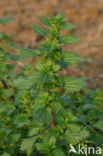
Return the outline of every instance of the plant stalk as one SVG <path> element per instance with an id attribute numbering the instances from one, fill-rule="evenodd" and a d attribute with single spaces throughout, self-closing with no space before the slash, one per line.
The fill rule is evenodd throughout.
<path id="1" fill-rule="evenodd" d="M 51 128 L 54 128 L 54 118 L 53 113 L 52 111 L 51 123 Z"/>

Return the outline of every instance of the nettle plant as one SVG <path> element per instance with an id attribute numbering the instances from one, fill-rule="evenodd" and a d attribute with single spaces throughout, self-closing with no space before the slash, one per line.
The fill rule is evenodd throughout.
<path id="1" fill-rule="evenodd" d="M 18 52 L 22 55 L 27 57 L 36 56 L 40 57 L 39 61 L 36 65 L 35 70 L 31 73 L 29 78 L 23 77 L 19 78 L 13 83 L 17 86 L 24 83 L 24 88 L 26 89 L 20 91 L 19 94 L 21 97 L 22 92 L 25 94 L 21 98 L 22 104 L 20 103 L 21 112 L 17 115 L 15 120 L 18 127 L 24 127 L 26 135 L 20 146 L 20 150 L 26 152 L 28 156 L 33 155 L 38 155 L 59 156 L 69 155 L 70 144 L 75 145 L 84 142 L 89 135 L 88 131 L 84 127 L 77 124 L 77 117 L 73 115 L 72 111 L 69 107 L 69 103 L 71 106 L 69 95 L 71 93 L 80 91 L 86 84 L 84 80 L 80 78 L 75 78 L 61 75 L 61 71 L 65 68 L 65 69 L 70 65 L 75 65 L 85 60 L 79 55 L 74 52 L 63 52 L 61 47 L 64 43 L 64 45 L 71 45 L 80 41 L 76 36 L 70 35 L 61 36 L 60 34 L 62 30 L 70 30 L 76 27 L 75 25 L 71 24 L 66 24 L 67 19 L 64 18 L 62 14 L 58 14 L 56 17 L 50 16 L 48 18 L 44 17 L 40 17 L 41 21 L 50 28 L 45 30 L 35 25 L 32 25 L 32 29 L 37 33 L 46 37 L 45 41 L 41 43 L 37 50 L 19 49 Z"/>
<path id="2" fill-rule="evenodd" d="M 32 29 L 37 33 L 46 37 L 46 40 L 40 44 L 37 50 L 23 49 L 25 48 L 18 49 L 13 43 L 9 42 L 9 45 L 13 48 L 15 48 L 18 54 L 13 56 L 13 55 L 6 53 L 6 56 L 16 61 L 31 57 L 39 57 L 39 60 L 34 69 L 31 65 L 24 67 L 19 67 L 22 71 L 18 74 L 14 74 L 14 70 L 12 70 L 12 74 L 8 74 L 7 68 L 0 68 L 0 72 L 1 74 L 1 69 L 4 70 L 1 78 L 0 91 L 0 119 L 1 117 L 0 126 L 0 154 L 4 156 L 16 156 L 20 155 L 35 156 L 42 156 L 46 155 L 51 156 L 63 156 L 72 155 L 72 153 L 69 153 L 70 145 L 71 144 L 75 146 L 80 143 L 82 147 L 84 143 L 88 143 L 89 133 L 87 129 L 83 124 L 78 122 L 78 117 L 74 115 L 73 108 L 74 110 L 72 101 L 70 97 L 78 92 L 85 87 L 86 83 L 83 78 L 76 78 L 62 75 L 62 70 L 67 68 L 69 66 L 75 65 L 85 60 L 78 54 L 74 52 L 70 51 L 62 51 L 62 45 L 71 45 L 80 41 L 78 38 L 72 35 L 66 35 L 62 36 L 61 33 L 62 30 L 70 30 L 75 28 L 76 26 L 70 23 L 66 24 L 67 18 L 66 20 L 60 12 L 56 17 L 50 16 L 48 18 L 44 17 L 40 17 L 40 19 L 45 25 L 50 27 L 45 30 L 35 25 L 32 25 Z M 0 55 L 5 53 L 3 46 L 0 49 Z M 6 19 L 1 19 L 1 25 L 3 21 L 7 20 Z M 5 89 L 4 81 L 7 86 Z M 10 62 L 8 66 L 11 66 Z M 6 77 L 3 76 L 6 74 Z M 11 68 L 9 67 L 9 71 Z"/>

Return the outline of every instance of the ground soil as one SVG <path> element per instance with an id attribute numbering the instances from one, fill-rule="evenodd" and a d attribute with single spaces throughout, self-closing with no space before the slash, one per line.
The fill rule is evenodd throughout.
<path id="1" fill-rule="evenodd" d="M 13 40 L 20 46 L 29 48 L 33 48 L 35 49 L 40 41 L 44 39 L 40 36 L 36 34 L 30 29 L 30 25 L 35 23 L 44 27 L 40 22 L 39 18 L 37 17 L 42 16 L 47 16 L 48 14 L 55 15 L 60 12 L 63 12 L 64 16 L 69 19 L 69 21 L 77 25 L 76 29 L 72 31 L 67 33 L 67 34 L 71 33 L 76 35 L 80 37 L 81 41 L 80 43 L 72 46 L 66 46 L 65 45 L 64 50 L 70 50 L 75 51 L 80 54 L 84 57 L 89 59 L 89 63 L 87 62 L 83 64 L 81 64 L 76 68 L 72 67 L 71 69 L 69 66 L 68 70 L 63 72 L 65 74 L 69 74 L 73 76 L 82 77 L 88 77 L 93 78 L 93 81 L 88 81 L 90 87 L 95 88 L 100 87 L 98 88 L 103 88 L 103 1 L 101 0 L 0 0 L 0 17 L 4 17 L 11 16 L 15 17 L 15 21 L 6 26 L 0 26 L 0 32 L 5 32 L 13 35 Z"/>

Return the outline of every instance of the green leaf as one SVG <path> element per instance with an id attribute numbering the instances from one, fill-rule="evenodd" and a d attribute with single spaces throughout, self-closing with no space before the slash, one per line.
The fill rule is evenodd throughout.
<path id="1" fill-rule="evenodd" d="M 29 122 L 28 116 L 25 114 L 20 114 L 13 119 L 13 124 L 16 125 L 18 125 L 16 126 L 20 128 L 28 124 Z"/>
<path id="2" fill-rule="evenodd" d="M 73 66 L 79 63 L 84 61 L 84 58 L 83 58 L 78 54 L 74 52 L 64 52 L 63 55 L 63 61 L 69 65 L 73 65 Z"/>
<path id="3" fill-rule="evenodd" d="M 20 56 L 18 55 L 14 55 L 8 52 L 7 55 L 7 57 L 8 55 L 10 59 L 14 61 L 18 61 L 20 58 Z"/>
<path id="4" fill-rule="evenodd" d="M 35 135 L 39 132 L 39 128 L 32 128 L 29 132 L 29 136 L 31 136 Z"/>
<path id="5" fill-rule="evenodd" d="M 39 123 L 40 122 L 41 123 L 45 123 L 50 124 L 51 120 L 51 110 L 48 108 L 44 109 L 40 109 L 33 111 L 32 112 L 33 115 L 35 120 Z"/>
<path id="6" fill-rule="evenodd" d="M 30 155 L 33 151 L 33 146 L 36 141 L 38 137 L 36 135 L 35 137 L 29 138 L 23 140 L 20 147 L 21 151 L 26 151 L 27 152 L 27 156 L 31 156 Z"/>
<path id="7" fill-rule="evenodd" d="M 13 86 L 18 88 L 20 86 L 19 90 L 20 89 L 28 89 L 29 88 L 33 85 L 33 81 L 31 77 L 28 77 L 28 79 L 25 79 L 21 77 L 19 77 L 19 78 L 14 80 L 12 84 L 15 85 Z"/>
<path id="8" fill-rule="evenodd" d="M 61 23 L 65 21 L 64 16 L 62 12 L 61 12 L 57 14 L 55 18 L 57 22 L 58 21 Z"/>
<path id="9" fill-rule="evenodd" d="M 58 148 L 57 148 L 53 151 L 52 155 L 55 156 L 66 156 L 63 150 L 64 149 Z"/>
<path id="10" fill-rule="evenodd" d="M 45 138 L 44 141 L 46 140 L 46 143 L 48 142 L 49 145 L 51 145 L 55 146 L 56 142 L 56 138 L 53 136 L 49 137 L 47 140 Z"/>
<path id="11" fill-rule="evenodd" d="M 0 105 L 0 114 L 2 112 L 8 115 L 10 115 L 15 109 L 15 108 L 9 101 L 7 102 L 2 102 Z M 6 94 L 6 93 L 4 94 L 5 96 L 3 97 L 7 97 Z M 9 91 L 10 93 L 10 90 Z"/>
<path id="12" fill-rule="evenodd" d="M 44 24 L 48 26 L 50 26 L 50 20 L 47 18 L 43 16 L 41 16 L 40 19 L 42 22 Z"/>
<path id="13" fill-rule="evenodd" d="M 39 50 L 43 53 L 45 51 L 50 52 L 51 45 L 47 42 L 42 42 L 39 47 Z"/>
<path id="14" fill-rule="evenodd" d="M 46 137 L 49 138 L 52 136 L 56 138 L 58 137 L 60 133 L 60 129 L 59 128 L 61 127 L 55 127 L 51 129 L 50 128 L 47 132 L 46 130 L 44 134 L 43 135 L 45 139 Z"/>
<path id="15" fill-rule="evenodd" d="M 78 37 L 71 35 L 66 35 L 62 37 L 61 43 L 65 44 L 66 45 L 70 45 L 80 42 L 80 39 Z"/>
<path id="16" fill-rule="evenodd" d="M 84 87 L 86 86 L 86 83 L 84 79 L 80 78 L 66 77 L 64 79 L 64 83 L 65 87 L 64 87 L 67 92 L 75 92 L 79 91 Z"/>
<path id="17" fill-rule="evenodd" d="M 93 142 L 94 144 L 99 146 L 100 148 L 102 144 L 103 146 L 103 137 L 99 131 L 97 131 L 93 130 L 95 131 L 91 134 L 90 138 Z M 95 136 L 95 137 L 94 138 L 94 136 Z"/>
<path id="18" fill-rule="evenodd" d="M 21 135 L 17 133 L 18 134 L 11 134 L 9 138 L 10 140 L 10 142 L 11 144 L 17 142 L 20 138 Z"/>
<path id="19" fill-rule="evenodd" d="M 0 18 L 0 24 L 1 24 L 5 25 L 14 20 L 14 18 L 12 17 L 9 17 L 5 18 Z"/>
<path id="20" fill-rule="evenodd" d="M 7 40 L 11 38 L 11 36 L 6 34 L 2 32 L 0 32 L 0 39 Z"/>
<path id="21" fill-rule="evenodd" d="M 35 32 L 40 35 L 47 36 L 47 32 L 38 26 L 34 25 L 31 26 L 31 27 L 34 31 Z"/>
<path id="22" fill-rule="evenodd" d="M 103 121 L 102 120 L 98 121 L 98 122 L 94 124 L 94 128 L 95 127 L 100 130 L 103 131 Z"/>
<path id="23" fill-rule="evenodd" d="M 12 42 L 8 42 L 9 47 L 15 49 L 13 48 L 17 48 L 16 44 Z"/>
<path id="24" fill-rule="evenodd" d="M 12 156 L 8 153 L 6 152 L 1 155 L 3 156 Z"/>
<path id="25" fill-rule="evenodd" d="M 39 150 L 41 153 L 41 151 L 45 152 L 43 151 L 44 149 L 43 150 L 44 146 L 43 145 L 45 144 L 40 143 L 36 143 L 35 146 L 38 152 Z"/>
<path id="26" fill-rule="evenodd" d="M 19 49 L 16 51 L 20 53 L 20 54 L 23 58 L 27 58 L 35 56 L 39 55 L 38 54 L 38 50 L 34 50 L 22 48 L 20 49 Z"/>
<path id="27" fill-rule="evenodd" d="M 94 104 L 85 104 L 83 107 L 83 109 L 89 109 L 89 110 L 94 108 Z"/>
<path id="28" fill-rule="evenodd" d="M 76 25 L 75 25 L 71 23 L 67 24 L 63 25 L 62 24 L 61 29 L 66 30 L 70 30 L 76 28 Z"/>
<path id="29" fill-rule="evenodd" d="M 57 139 L 53 136 L 48 137 L 46 134 L 44 137 L 43 135 L 42 142 L 40 143 L 36 143 L 35 145 L 38 151 L 40 151 L 40 153 L 47 154 L 51 153 L 49 152 L 51 151 L 55 148 L 56 140 Z"/>
<path id="30" fill-rule="evenodd" d="M 82 141 L 89 136 L 89 133 L 85 128 L 83 129 L 79 126 L 76 124 L 69 123 L 68 126 L 68 128 L 65 132 L 65 136 L 64 134 L 66 141 L 67 139 L 68 143 L 72 144 L 76 144 L 80 142 L 81 141 Z"/>

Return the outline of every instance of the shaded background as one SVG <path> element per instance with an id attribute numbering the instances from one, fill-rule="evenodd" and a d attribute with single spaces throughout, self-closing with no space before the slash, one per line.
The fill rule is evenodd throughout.
<path id="1" fill-rule="evenodd" d="M 70 22 L 77 25 L 76 29 L 69 32 L 65 32 L 68 34 L 71 33 L 76 35 L 76 36 L 80 37 L 81 41 L 80 43 L 72 46 L 66 46 L 65 45 L 64 50 L 74 50 L 78 53 L 82 55 L 83 57 L 88 58 L 88 62 L 82 64 L 77 67 L 68 68 L 68 70 L 63 72 L 65 74 L 69 74 L 73 76 L 82 77 L 89 77 L 94 79 L 92 81 L 88 80 L 89 87 L 93 88 L 93 89 L 98 87 L 102 89 L 103 89 L 103 35 L 103 0 L 0 0 L 0 17 L 6 17 L 11 16 L 15 17 L 15 21 L 10 23 L 6 26 L 0 26 L 0 32 L 5 32 L 13 35 L 13 41 L 19 45 L 20 46 L 26 48 L 36 48 L 39 42 L 43 40 L 44 38 L 36 34 L 30 29 L 30 25 L 35 23 L 36 24 L 45 28 L 41 23 L 39 19 L 39 16 L 47 16 L 48 14 L 55 15 L 60 12 L 63 12 L 64 16 L 69 19 Z"/>

